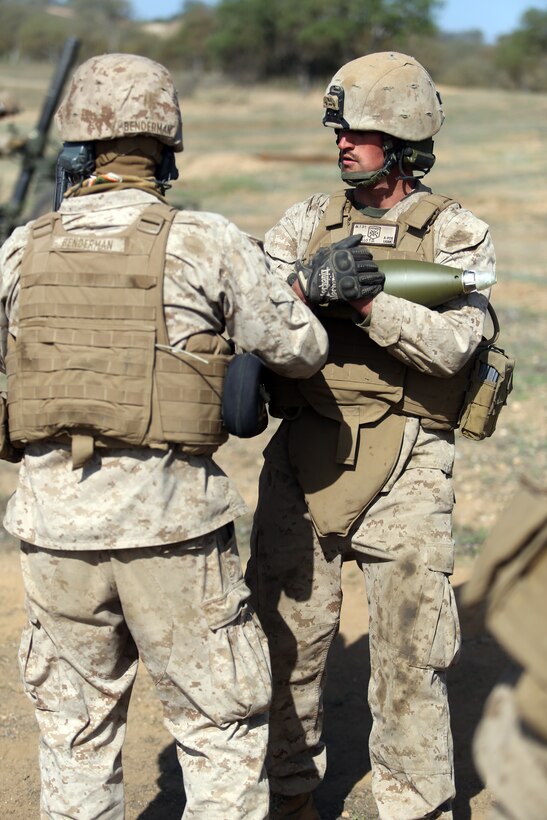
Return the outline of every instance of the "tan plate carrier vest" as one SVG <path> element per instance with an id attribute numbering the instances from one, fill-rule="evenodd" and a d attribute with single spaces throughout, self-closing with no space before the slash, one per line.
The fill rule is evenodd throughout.
<path id="1" fill-rule="evenodd" d="M 321 371 L 309 379 L 300 381 L 272 375 L 268 387 L 271 397 L 271 414 L 293 419 L 289 434 L 289 454 L 317 530 L 322 536 L 330 533 L 347 534 L 356 519 L 382 489 L 396 465 L 402 441 L 406 416 L 420 417 L 424 428 L 450 430 L 456 427 L 468 384 L 470 364 L 450 379 L 438 379 L 409 368 L 371 340 L 352 320 L 349 306 L 332 306 L 317 311 L 329 335 L 329 356 Z M 434 261 L 433 224 L 439 213 L 455 201 L 449 198 L 432 194 L 422 197 L 395 221 L 365 216 L 353 207 L 347 190 L 331 195 L 326 211 L 310 240 L 306 258 L 311 258 L 317 250 L 352 235 L 354 225 L 385 226 L 397 229 L 387 232 L 395 236 L 393 247 L 370 244 L 375 260 L 399 258 Z"/>
<path id="2" fill-rule="evenodd" d="M 185 352 L 171 349 L 164 317 L 163 286 L 166 243 L 176 210 L 155 203 L 122 232 L 103 234 L 80 234 L 64 231 L 59 213 L 49 214 L 35 221 L 21 264 L 18 335 L 8 337 L 7 365 L 9 434 L 12 443 L 19 447 L 45 438 L 72 442 L 73 467 L 81 466 L 92 455 L 94 446 L 166 447 L 173 444 L 190 453 L 211 452 L 226 439 L 220 414 L 223 379 L 232 352 L 229 343 L 215 333 L 200 333 L 190 338 Z"/>

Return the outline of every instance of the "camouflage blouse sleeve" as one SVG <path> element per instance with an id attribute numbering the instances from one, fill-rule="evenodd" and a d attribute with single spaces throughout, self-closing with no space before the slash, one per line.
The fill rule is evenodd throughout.
<path id="1" fill-rule="evenodd" d="M 278 276 L 286 281 L 288 275 L 293 271 L 296 260 L 304 257 L 311 238 L 328 202 L 328 194 L 317 194 L 304 201 L 296 204 L 289 208 L 276 225 L 266 233 L 264 247 L 269 258 L 272 269 Z"/>
<path id="2" fill-rule="evenodd" d="M 299 300 L 288 285 L 273 274 L 268 260 L 262 251 L 252 239 L 241 234 L 234 225 L 229 224 L 226 232 L 221 274 L 224 313 L 228 334 L 242 349 L 257 353 L 269 367 L 280 374 L 301 378 L 313 375 L 323 364 L 327 353 L 327 338 L 325 330 L 308 308 Z"/>
<path id="3" fill-rule="evenodd" d="M 0 351 L 2 359 L 1 367 L 4 371 L 4 359 L 6 352 L 8 331 L 16 332 L 18 317 L 18 311 L 17 302 L 19 290 L 19 272 L 28 233 L 28 224 L 15 230 L 2 246 L 0 253 Z"/>
<path id="4" fill-rule="evenodd" d="M 167 298 L 165 311 L 171 343 L 175 345 L 199 330 L 227 333 L 242 350 L 256 353 L 272 369 L 289 376 L 304 377 L 311 375 L 321 366 L 326 356 L 327 346 L 326 334 L 320 323 L 285 283 L 272 274 L 268 260 L 258 242 L 242 232 L 232 223 L 217 214 L 183 212 L 177 216 L 168 245 L 168 263 L 166 267 Z"/>
<path id="5" fill-rule="evenodd" d="M 369 328 L 370 338 L 406 364 L 422 372 L 442 378 L 448 378 L 462 368 L 471 356 L 481 339 L 488 299 L 488 292 L 471 294 L 452 300 L 438 309 L 432 309 L 383 293 L 379 294 L 374 300 Z M 488 226 L 468 211 L 454 204 L 441 214 L 435 224 L 436 262 L 457 267 L 490 270 L 495 270 L 495 255 Z"/>

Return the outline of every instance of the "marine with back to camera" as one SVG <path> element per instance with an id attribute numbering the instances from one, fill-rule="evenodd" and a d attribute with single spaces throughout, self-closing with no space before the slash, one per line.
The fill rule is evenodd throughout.
<path id="1" fill-rule="evenodd" d="M 0 253 L 0 345 L 8 376 L 7 403 L 2 403 L 2 457 L 21 460 L 17 488 L 8 505 L 4 526 L 19 539 L 28 618 L 19 649 L 24 689 L 34 705 L 40 732 L 41 817 L 116 820 L 124 818 L 122 754 L 129 700 L 140 660 L 146 665 L 163 706 L 165 724 L 175 741 L 186 793 L 185 818 L 264 820 L 268 813 L 268 785 L 264 770 L 271 681 L 266 641 L 250 603 L 234 536 L 233 519 L 247 510 L 235 487 L 211 457 L 227 436 L 221 420 L 222 384 L 235 345 L 258 354 L 275 372 L 304 379 L 325 361 L 327 341 L 325 329 L 289 287 L 272 274 L 259 244 L 220 215 L 169 208 L 163 194 L 177 174 L 174 153 L 182 151 L 182 119 L 173 79 L 162 65 L 138 55 L 108 54 L 88 59 L 75 73 L 55 118 L 64 143 L 58 165 L 70 184 L 57 210 L 14 230 Z"/>

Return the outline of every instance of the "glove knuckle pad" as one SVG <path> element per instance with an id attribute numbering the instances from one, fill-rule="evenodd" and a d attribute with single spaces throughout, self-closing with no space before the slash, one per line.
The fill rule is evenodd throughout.
<path id="1" fill-rule="evenodd" d="M 349 272 L 355 269 L 355 263 L 352 254 L 346 250 L 336 250 L 332 256 L 331 262 L 336 272 L 344 273 Z"/>

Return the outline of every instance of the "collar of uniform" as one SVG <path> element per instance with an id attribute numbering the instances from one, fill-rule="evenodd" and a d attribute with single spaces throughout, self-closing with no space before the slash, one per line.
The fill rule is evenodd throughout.
<path id="1" fill-rule="evenodd" d="M 112 190 L 101 193 L 97 193 L 89 197 L 70 197 L 63 199 L 59 210 L 63 215 L 88 213 L 96 211 L 107 210 L 142 204 L 147 205 L 158 201 L 156 196 L 146 191 L 135 188 L 121 190 Z"/>

